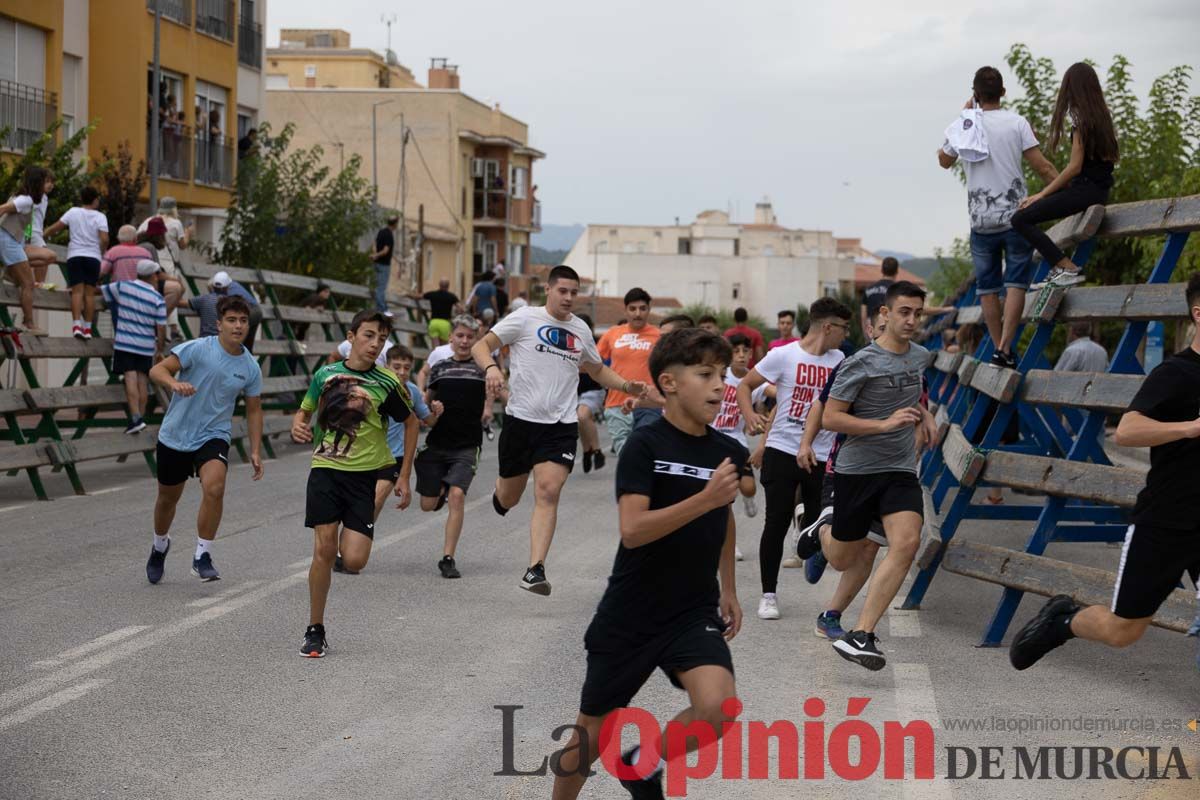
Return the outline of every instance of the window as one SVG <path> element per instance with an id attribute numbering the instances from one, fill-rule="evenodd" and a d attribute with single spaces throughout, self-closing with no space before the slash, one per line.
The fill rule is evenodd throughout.
<path id="1" fill-rule="evenodd" d="M 41 29 L 20 23 L 10 18 L 0 16 L 0 80 L 5 80 L 38 89 L 45 89 L 45 34 Z"/>
<path id="2" fill-rule="evenodd" d="M 316 64 L 306 64 L 304 68 L 304 74 L 305 78 L 311 78 L 315 79 L 316 75 Z"/>
<path id="3" fill-rule="evenodd" d="M 253 118 L 255 112 L 239 107 L 237 115 L 237 138 L 241 140 L 255 125 Z"/>
<path id="4" fill-rule="evenodd" d="M 741 291 L 741 287 L 740 283 L 732 283 L 732 299 L 736 300 L 740 299 Z"/>
<path id="5" fill-rule="evenodd" d="M 593 252 L 608 252 L 608 242 L 605 240 L 600 240 L 596 245 Z"/>
<path id="6" fill-rule="evenodd" d="M 768 245 L 763 247 L 762 251 L 762 255 L 768 257 L 774 256 L 775 252 L 773 246 Z"/>
<path id="7" fill-rule="evenodd" d="M 524 167 L 515 167 L 512 171 L 512 197 L 515 199 L 526 199 L 527 195 L 528 169 Z"/>
<path id="8" fill-rule="evenodd" d="M 483 272 L 492 271 L 496 265 L 498 248 L 497 243 L 493 241 L 485 241 L 483 251 Z"/>
<path id="9" fill-rule="evenodd" d="M 64 134 L 67 138 L 76 131 L 76 121 L 79 115 L 78 102 L 80 81 L 82 73 L 82 59 L 76 56 L 64 53 L 63 60 L 61 107 L 60 113 L 64 120 Z"/>
<path id="10" fill-rule="evenodd" d="M 622 245 L 622 253 L 635 253 L 635 244 L 631 242 L 627 242 Z"/>
<path id="11" fill-rule="evenodd" d="M 691 240 L 687 238 L 680 238 L 678 241 L 678 254 L 685 255 L 690 255 L 692 251 L 691 248 Z"/>
<path id="12" fill-rule="evenodd" d="M 197 79 L 196 84 L 195 113 L 194 120 L 198 134 L 203 133 L 205 137 L 223 136 L 228 129 L 226 119 L 227 93 L 226 89 Z M 217 132 L 211 129 L 218 128 Z"/>
<path id="13" fill-rule="evenodd" d="M 733 256 L 740 256 L 740 240 L 736 238 L 733 242 Z"/>

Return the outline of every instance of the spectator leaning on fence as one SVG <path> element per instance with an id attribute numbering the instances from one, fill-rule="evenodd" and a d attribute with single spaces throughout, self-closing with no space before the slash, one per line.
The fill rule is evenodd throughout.
<path id="1" fill-rule="evenodd" d="M 68 229 L 70 238 L 67 254 L 66 273 L 73 324 L 72 333 L 76 338 L 91 339 L 92 325 L 95 315 L 95 288 L 98 284 L 101 268 L 101 258 L 109 243 L 107 218 L 99 210 L 100 194 L 93 186 L 85 186 L 80 193 L 80 205 L 69 209 L 60 219 L 45 230 L 45 236 L 53 236 L 64 228 Z"/>
<path id="2" fill-rule="evenodd" d="M 178 337 L 176 310 L 183 294 L 183 284 L 174 272 L 175 261 L 170 248 L 168 236 L 169 229 L 164 217 L 156 216 L 145 220 L 139 228 L 136 241 L 147 249 L 152 260 L 156 261 L 163 269 L 155 275 L 156 288 L 162 293 L 167 305 L 168 320 L 172 341 Z"/>
<path id="3" fill-rule="evenodd" d="M 1196 477 L 1200 472 L 1200 273 L 1187 282 L 1186 299 L 1194 329 L 1190 346 L 1160 364 L 1146 378 L 1116 430 L 1118 445 L 1150 448 L 1150 467 L 1144 487 L 1137 499 L 1120 558 L 1111 609 L 1096 605 L 1081 608 L 1067 595 L 1054 596 L 1014 638 L 1009 660 L 1017 670 L 1027 669 L 1052 650 L 1075 637 L 1123 648 L 1139 640 L 1162 604 L 1170 597 L 1186 573 L 1194 585 L 1200 577 L 1200 516 L 1196 512 Z"/>
<path id="4" fill-rule="evenodd" d="M 147 251 L 144 247 L 134 244 L 136 237 L 136 229 L 131 225 L 124 225 L 118 231 L 117 236 L 118 244 L 108 249 L 101 261 L 101 277 L 111 275 L 111 282 L 117 282 L 137 279 L 137 263 L 147 258 Z"/>
<path id="5" fill-rule="evenodd" d="M 22 311 L 22 322 L 17 325 L 19 331 L 33 336 L 45 336 L 46 332 L 35 325 L 33 315 L 34 274 L 22 243 L 26 226 L 30 224 L 34 207 L 44 196 L 46 171 L 39 168 L 27 170 L 19 193 L 0 206 L 0 263 L 4 268 L 4 276 L 19 287 L 19 301 Z"/>
<path id="6" fill-rule="evenodd" d="M 257 329 L 262 319 L 262 310 L 256 297 L 240 283 L 232 279 L 228 272 L 222 270 L 213 275 L 208 283 L 209 293 L 183 301 L 183 305 L 189 306 L 198 313 L 200 321 L 200 336 L 215 336 L 218 332 L 219 315 L 217 309 L 220 300 L 227 296 L 235 296 L 243 298 L 249 306 L 249 328 L 242 343 L 248 350 L 253 351 L 253 344 Z"/>
<path id="7" fill-rule="evenodd" d="M 399 223 L 399 216 L 392 216 L 387 219 L 386 225 L 377 232 L 374 245 L 370 257 L 374 263 L 374 296 L 377 311 L 388 313 L 387 300 L 387 287 L 389 282 L 392 262 L 395 248 L 395 232 Z"/>

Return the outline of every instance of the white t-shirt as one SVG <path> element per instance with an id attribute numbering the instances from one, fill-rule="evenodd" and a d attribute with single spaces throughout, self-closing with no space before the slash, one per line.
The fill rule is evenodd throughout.
<path id="1" fill-rule="evenodd" d="M 68 226 L 70 237 L 67 254 L 68 259 L 76 257 L 87 257 L 100 260 L 102 256 L 99 233 L 108 231 L 108 224 L 105 215 L 94 209 L 76 206 L 70 209 L 60 218 L 61 222 Z"/>
<path id="2" fill-rule="evenodd" d="M 766 445 L 793 456 L 799 452 L 805 421 L 812 404 L 818 397 L 833 370 L 846 357 L 841 350 L 832 350 L 819 357 L 806 352 L 798 341 L 771 350 L 754 368 L 768 381 L 775 384 L 777 408 L 767 439 Z M 818 461 L 826 461 L 835 439 L 835 433 L 823 429 L 813 441 L 813 449 Z"/>
<path id="3" fill-rule="evenodd" d="M 432 349 L 426 359 L 426 364 L 430 369 L 435 365 L 441 361 L 451 357 L 453 353 L 452 345 L 448 344 L 444 344 Z"/>
<path id="4" fill-rule="evenodd" d="M 1007 109 L 985 110 L 980 113 L 988 144 L 989 157 L 979 162 L 962 162 L 967 175 L 968 207 L 972 230 L 981 233 L 1001 232 L 1009 229 L 1011 217 L 1028 193 L 1022 171 L 1022 158 L 1025 150 L 1039 145 L 1029 122 L 1023 117 Z M 947 141 L 943 146 L 943 151 L 957 158 L 958 152 Z"/>
<path id="5" fill-rule="evenodd" d="M 48 207 L 48 196 L 44 195 L 42 201 L 33 206 L 32 213 L 30 244 L 39 247 L 46 247 L 43 235 L 45 217 Z"/>
<path id="6" fill-rule="evenodd" d="M 524 421 L 540 423 L 575 422 L 580 364 L 601 362 L 591 331 L 583 321 L 572 314 L 567 320 L 554 319 L 543 307 L 526 306 L 501 319 L 491 330 L 509 350 L 510 368 L 510 397 L 506 412 Z"/>
<path id="7" fill-rule="evenodd" d="M 389 340 L 385 342 L 384 346 L 376 360 L 376 364 L 383 367 L 387 367 L 387 354 L 394 343 Z M 343 340 L 337 347 L 338 354 L 342 360 L 349 358 L 351 350 L 351 343 L 347 340 Z"/>
<path id="8" fill-rule="evenodd" d="M 737 399 L 737 388 L 746 376 L 738 377 L 730 370 L 726 370 L 725 379 L 725 390 L 721 407 L 710 427 L 733 438 L 743 446 L 748 448 L 748 442 L 744 429 L 745 425 Z M 752 404 L 756 404 L 762 399 L 769 384 L 764 383 L 752 392 L 751 397 Z"/>

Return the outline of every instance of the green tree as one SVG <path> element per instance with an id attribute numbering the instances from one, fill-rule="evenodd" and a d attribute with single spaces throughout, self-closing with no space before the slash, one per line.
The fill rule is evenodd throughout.
<path id="1" fill-rule="evenodd" d="M 215 255 L 222 263 L 337 279 L 362 284 L 368 279 L 371 262 L 358 243 L 377 223 L 381 214 L 374 206 L 369 182 L 359 176 L 361 157 L 353 155 L 339 172 L 322 164 L 323 151 L 318 145 L 308 150 L 289 147 L 295 128 L 289 124 L 275 137 L 270 137 L 270 127 L 266 123 L 260 127 L 258 153 L 239 162 L 236 192 Z"/>
<path id="2" fill-rule="evenodd" d="M 16 159 L 8 161 L 0 160 L 0 192 L 4 200 L 18 191 L 27 167 L 36 166 L 48 168 L 55 177 L 55 188 L 50 195 L 45 224 L 58 219 L 61 215 L 78 201 L 81 188 L 95 182 L 103 163 L 90 169 L 86 158 L 78 158 L 86 137 L 96 128 L 94 123 L 81 128 L 61 142 L 57 140 L 64 121 L 57 119 Z M 0 139 L 4 139 L 10 128 L 0 129 Z"/>
<path id="3" fill-rule="evenodd" d="M 140 195 L 147 182 L 147 166 L 144 159 L 138 159 L 135 164 L 130 144 L 126 141 L 118 144 L 116 153 L 111 153 L 106 147 L 101 150 L 102 161 L 98 168 L 96 177 L 102 188 L 102 206 L 107 219 L 111 242 L 115 243 L 117 232 L 121 226 L 132 223 L 135 217 Z"/>

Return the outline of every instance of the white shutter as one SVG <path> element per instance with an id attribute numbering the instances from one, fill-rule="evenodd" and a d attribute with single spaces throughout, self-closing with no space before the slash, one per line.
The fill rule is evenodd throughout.
<path id="1" fill-rule="evenodd" d="M 45 89 L 45 66 L 46 60 L 45 33 L 39 28 L 18 24 L 16 48 L 17 64 L 17 82 L 39 89 Z"/>
<path id="2" fill-rule="evenodd" d="M 14 20 L 4 17 L 0 17 L 0 79 L 16 83 L 17 77 L 16 61 L 17 57 L 16 49 L 17 37 L 16 30 L 17 26 Z"/>

